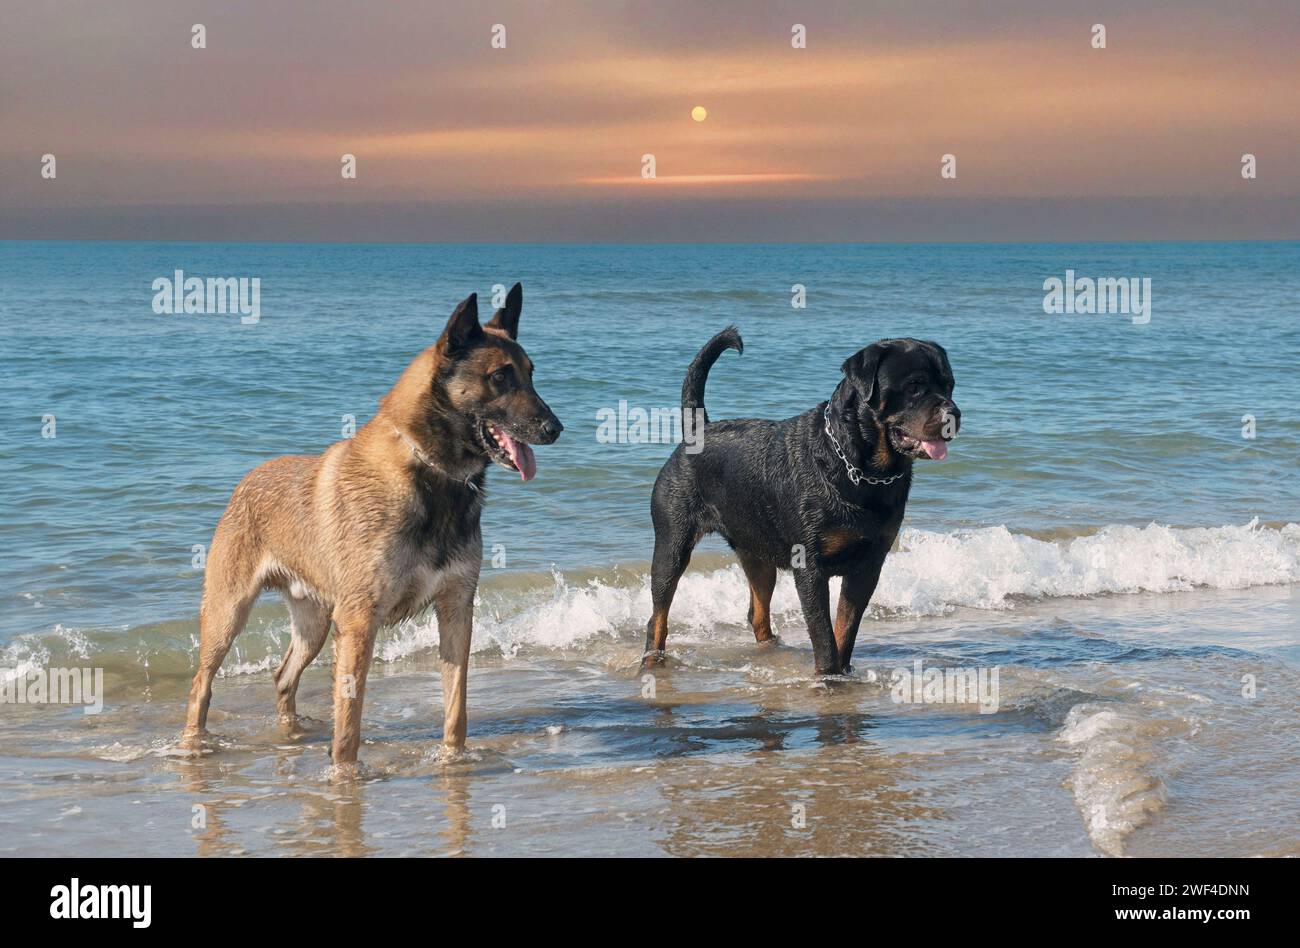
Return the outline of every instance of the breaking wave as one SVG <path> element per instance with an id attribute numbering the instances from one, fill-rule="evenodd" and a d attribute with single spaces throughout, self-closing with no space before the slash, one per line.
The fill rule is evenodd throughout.
<path id="1" fill-rule="evenodd" d="M 1170 593 L 1201 588 L 1236 588 L 1300 582 L 1300 524 L 1268 527 L 1253 519 L 1249 524 L 1202 528 L 1109 526 L 1089 535 L 1046 540 L 1012 532 L 1002 526 L 942 533 L 906 528 L 886 563 L 871 608 L 872 618 L 937 616 L 962 608 L 1005 610 L 1027 600 L 1143 592 Z M 581 649 L 595 640 L 639 636 L 650 610 L 649 577 L 644 565 L 574 574 L 484 576 L 475 621 L 474 651 L 515 655 L 524 650 Z M 112 630 L 59 630 L 17 638 L 0 652 L 0 675 L 48 664 L 95 664 L 129 673 L 189 674 L 197 643 L 197 625 L 191 620 Z M 672 609 L 674 639 L 706 642 L 719 626 L 741 626 L 748 607 L 748 587 L 739 566 L 718 559 L 716 568 L 695 569 L 682 578 Z M 287 619 L 283 608 L 268 595 L 224 666 L 224 675 L 253 673 L 273 668 L 287 643 Z M 431 612 L 382 633 L 375 652 L 380 661 L 393 661 L 437 646 L 436 622 Z M 789 574 L 781 575 L 771 604 L 776 628 L 802 627 L 797 597 Z"/>

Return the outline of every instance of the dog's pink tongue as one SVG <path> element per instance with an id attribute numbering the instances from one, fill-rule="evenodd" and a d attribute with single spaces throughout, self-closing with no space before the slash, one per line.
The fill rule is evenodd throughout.
<path id="1" fill-rule="evenodd" d="M 936 460 L 943 460 L 947 454 L 947 446 L 945 441 L 941 440 L 936 440 L 930 441 L 924 440 L 919 442 L 929 458 Z"/>
<path id="2" fill-rule="evenodd" d="M 512 461 L 518 469 L 521 475 L 521 479 L 526 482 L 531 480 L 536 474 L 536 462 L 534 453 L 530 445 L 507 437 L 507 447 Z"/>

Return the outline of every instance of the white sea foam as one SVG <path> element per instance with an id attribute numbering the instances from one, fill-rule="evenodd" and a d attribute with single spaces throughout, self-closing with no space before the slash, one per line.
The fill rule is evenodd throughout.
<path id="1" fill-rule="evenodd" d="M 1037 540 L 999 527 L 945 534 L 906 529 L 900 538 L 901 551 L 887 559 L 875 604 L 907 614 L 930 615 L 956 607 L 1005 608 L 1017 597 L 1042 598 L 1118 593 L 1183 591 L 1197 587 L 1236 588 L 1300 581 L 1300 525 L 1290 523 L 1280 530 L 1264 528 L 1255 519 L 1243 526 L 1179 529 L 1152 524 L 1145 527 L 1109 526 L 1094 534 L 1063 542 Z"/>
<path id="2" fill-rule="evenodd" d="M 44 663 L 37 657 L 29 656 L 18 660 L 11 666 L 7 667 L 0 666 L 0 687 L 8 687 L 11 683 L 25 681 L 27 677 L 41 671 Z"/>
<path id="3" fill-rule="evenodd" d="M 1168 792 L 1161 777 L 1160 741 L 1193 729 L 1194 719 L 1173 714 L 1159 705 L 1149 707 L 1087 703 L 1072 708 L 1057 738 L 1078 755 L 1069 783 L 1089 836 L 1100 851 L 1113 856 L 1123 855 L 1125 839 L 1164 808 Z"/>
<path id="4" fill-rule="evenodd" d="M 1290 523 L 1281 529 L 1262 527 L 1257 520 L 1241 526 L 1181 529 L 1152 524 L 1145 527 L 1109 526 L 1095 534 L 1066 541 L 1039 540 L 998 527 L 948 533 L 904 529 L 899 549 L 887 559 L 871 608 L 877 613 L 907 616 L 938 616 L 956 608 L 1011 609 L 1018 600 L 1144 592 L 1179 592 L 1199 587 L 1235 589 L 1261 585 L 1300 582 L 1300 525 Z M 640 628 L 650 613 L 649 577 L 643 575 L 630 585 L 610 585 L 598 580 L 573 586 L 557 575 L 554 587 L 543 598 L 520 602 L 517 609 L 476 614 L 475 649 L 498 649 L 511 655 L 523 647 L 573 648 L 597 638 Z M 674 639 L 708 639 L 720 625 L 743 625 L 749 601 L 746 579 L 738 566 L 684 575 L 671 608 Z M 392 659 L 437 642 L 428 619 L 409 624 L 381 653 Z M 802 623 L 791 576 L 782 573 L 771 605 L 776 623 Z"/>
<path id="5" fill-rule="evenodd" d="M 898 549 L 887 559 L 872 605 L 874 615 L 939 616 L 960 607 L 998 610 L 1011 609 L 1022 600 L 1142 592 L 1177 592 L 1199 587 L 1232 589 L 1271 584 L 1300 583 L 1300 524 L 1271 529 L 1254 520 L 1245 525 L 1202 528 L 1108 526 L 1096 533 L 1067 540 L 1042 540 L 1009 531 L 1003 526 L 944 533 L 905 528 Z M 475 617 L 474 651 L 515 655 L 524 649 L 580 649 L 598 640 L 638 636 L 650 612 L 649 577 L 643 573 L 577 583 L 556 572 L 550 588 L 504 592 L 485 582 Z M 749 596 L 746 580 L 738 565 L 687 574 L 681 580 L 672 608 L 673 638 L 680 643 L 705 643 L 719 634 L 743 634 Z M 57 637 L 22 637 L 0 652 L 0 667 L 13 667 L 71 656 L 88 659 L 85 636 L 63 629 Z M 288 626 L 259 637 L 245 632 L 223 670 L 223 676 L 258 673 L 276 667 Z M 436 621 L 430 613 L 383 632 L 375 652 L 380 661 L 392 661 L 438 645 Z M 774 627 L 802 630 L 802 618 L 791 576 L 781 574 L 772 602 Z M 801 635 L 791 637 L 791 645 L 805 644 Z"/>

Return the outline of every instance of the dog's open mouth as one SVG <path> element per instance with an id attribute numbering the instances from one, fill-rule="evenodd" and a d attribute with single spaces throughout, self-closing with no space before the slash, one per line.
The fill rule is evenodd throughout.
<path id="1" fill-rule="evenodd" d="M 480 427 L 480 436 L 489 456 L 494 462 L 507 469 L 517 471 L 524 482 L 532 480 L 536 472 L 536 462 L 534 453 L 530 445 L 510 435 L 503 429 L 489 422 L 481 422 Z"/>
<path id="2" fill-rule="evenodd" d="M 895 451 L 905 456 L 913 458 L 927 458 L 935 460 L 943 460 L 947 454 L 947 442 L 942 439 L 929 440 L 914 436 L 896 426 L 889 429 L 890 442 Z"/>

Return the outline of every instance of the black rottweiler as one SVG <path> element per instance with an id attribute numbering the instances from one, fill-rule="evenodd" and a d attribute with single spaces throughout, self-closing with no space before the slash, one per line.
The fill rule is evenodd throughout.
<path id="1" fill-rule="evenodd" d="M 844 377 L 829 400 L 788 420 L 735 419 L 709 423 L 702 410 L 707 372 L 725 349 L 744 350 L 739 332 L 731 326 L 709 341 L 690 364 L 682 389 L 683 425 L 699 410 L 703 420 L 702 449 L 691 454 L 680 444 L 657 476 L 651 504 L 655 538 L 652 572 L 653 613 L 648 623 L 643 669 L 662 662 L 668 632 L 667 615 L 679 580 L 699 539 L 716 531 L 733 547 L 750 584 L 751 602 L 748 618 L 759 643 L 771 638 L 769 607 L 778 569 L 792 569 L 811 640 L 818 674 L 847 673 L 858 628 L 903 518 L 915 458 L 943 459 L 960 423 L 960 411 L 951 399 L 954 380 L 945 349 L 935 343 L 906 338 L 882 340 L 863 349 L 843 362 Z M 843 576 L 838 612 L 832 627 L 828 583 L 830 576 Z"/>

